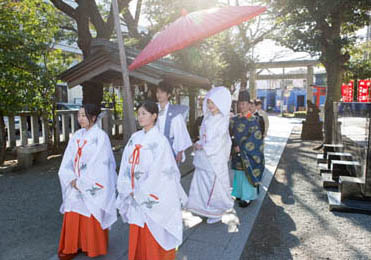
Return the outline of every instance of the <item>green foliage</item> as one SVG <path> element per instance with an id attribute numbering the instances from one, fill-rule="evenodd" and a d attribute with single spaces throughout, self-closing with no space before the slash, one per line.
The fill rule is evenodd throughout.
<path id="1" fill-rule="evenodd" d="M 2 105 L 0 111 L 3 115 L 25 109 L 33 110 L 49 108 L 48 101 L 53 97 L 57 74 L 60 73 L 60 69 L 65 66 L 62 57 L 63 53 L 51 49 L 58 35 L 58 17 L 55 13 L 53 7 L 41 0 L 35 0 L 11 1 L 1 0 L 0 5 L 0 88 L 0 101 Z"/>
<path id="2" fill-rule="evenodd" d="M 350 55 L 351 57 L 349 61 L 346 65 L 345 80 L 347 82 L 353 80 L 356 82 L 361 79 L 367 79 L 371 78 L 371 44 L 368 42 L 364 42 L 366 43 L 355 45 L 350 51 Z"/>
<path id="3" fill-rule="evenodd" d="M 120 98 L 115 92 L 113 87 L 105 87 L 103 90 L 103 103 L 105 108 L 111 108 L 114 110 L 115 116 L 121 116 L 123 113 L 123 98 Z"/>
<path id="4" fill-rule="evenodd" d="M 277 32 L 275 39 L 283 45 L 290 48 L 295 51 L 300 51 L 307 52 L 313 55 L 323 55 L 326 48 L 330 45 L 339 47 L 344 54 L 350 46 L 356 41 L 355 32 L 360 28 L 368 24 L 369 18 L 367 12 L 371 9 L 371 5 L 370 1 L 349 0 L 324 0 L 320 1 L 314 0 L 279 0 L 275 1 L 267 0 L 276 16 L 276 22 L 280 28 Z"/>
<path id="5" fill-rule="evenodd" d="M 333 109 L 333 101 L 338 101 L 340 98 L 340 88 L 343 78 L 345 70 L 345 64 L 349 60 L 351 47 L 355 42 L 355 32 L 360 28 L 368 24 L 370 18 L 368 13 L 371 9 L 371 2 L 358 0 L 268 0 L 277 18 L 276 22 L 281 27 L 276 38 L 279 42 L 295 51 L 304 51 L 314 55 L 319 55 L 321 61 L 326 68 L 327 76 L 327 91 L 325 107 L 325 119 L 324 123 L 325 137 L 324 142 L 329 143 L 333 142 L 333 129 L 334 124 Z"/>

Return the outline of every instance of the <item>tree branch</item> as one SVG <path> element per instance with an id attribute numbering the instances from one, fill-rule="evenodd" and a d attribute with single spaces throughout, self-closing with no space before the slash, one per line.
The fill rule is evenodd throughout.
<path id="1" fill-rule="evenodd" d="M 112 4 L 111 6 L 109 16 L 108 16 L 106 24 L 106 29 L 107 33 L 110 32 L 112 32 L 114 27 L 114 22 L 113 13 Z M 118 10 L 120 14 L 121 12 L 124 7 L 128 7 L 129 4 L 131 0 L 118 0 Z"/>
<path id="2" fill-rule="evenodd" d="M 97 32 L 97 38 L 105 38 L 103 37 L 107 35 L 106 29 L 106 25 L 100 13 L 96 4 L 96 1 L 93 1 L 89 0 L 88 3 L 88 15 Z M 111 34 L 110 32 L 109 35 Z"/>
<path id="3" fill-rule="evenodd" d="M 136 26 L 138 25 L 139 20 L 141 11 L 142 1 L 143 0 L 138 0 L 137 2 L 135 14 L 135 20 L 134 18 Z"/>
<path id="4" fill-rule="evenodd" d="M 76 17 L 78 33 L 78 40 L 77 42 L 79 47 L 82 51 L 85 59 L 89 54 L 92 36 L 90 32 L 89 23 L 89 17 L 85 11 L 85 10 L 90 7 L 86 6 L 87 2 L 81 1 L 78 6 L 76 10 Z"/>
<path id="5" fill-rule="evenodd" d="M 130 34 L 134 37 L 138 39 L 140 38 L 140 33 L 139 35 L 137 25 L 135 21 L 135 20 L 130 12 L 128 8 L 123 12 L 123 16 L 125 20 L 126 24 L 128 28 L 129 34 Z"/>
<path id="6" fill-rule="evenodd" d="M 76 14 L 76 10 L 69 5 L 64 2 L 61 0 L 51 0 L 51 1 L 55 7 L 67 15 L 76 20 L 77 18 Z"/>

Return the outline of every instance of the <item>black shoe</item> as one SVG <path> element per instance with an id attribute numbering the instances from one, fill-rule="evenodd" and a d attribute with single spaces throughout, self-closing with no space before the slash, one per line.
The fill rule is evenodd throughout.
<path id="1" fill-rule="evenodd" d="M 239 207 L 244 208 L 248 207 L 251 203 L 251 201 L 247 202 L 248 201 L 240 201 L 239 203 Z"/>
<path id="2" fill-rule="evenodd" d="M 240 201 L 241 199 L 237 197 L 235 199 L 236 201 Z"/>

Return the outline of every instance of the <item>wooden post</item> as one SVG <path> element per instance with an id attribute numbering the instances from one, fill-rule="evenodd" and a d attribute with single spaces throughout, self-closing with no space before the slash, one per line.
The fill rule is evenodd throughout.
<path id="1" fill-rule="evenodd" d="M 55 132 L 54 137 L 57 139 L 53 140 L 54 142 L 54 146 L 59 147 L 60 141 L 60 133 L 59 116 L 61 114 L 56 113 L 55 122 L 55 130 L 54 128 Z"/>
<path id="2" fill-rule="evenodd" d="M 189 96 L 189 132 L 193 135 L 194 132 L 195 134 L 196 124 L 195 126 L 196 120 L 196 100 L 197 96 L 196 95 L 197 91 L 194 89 L 189 88 L 189 92 L 188 90 Z"/>
<path id="3" fill-rule="evenodd" d="M 107 134 L 109 135 L 110 139 L 113 137 L 113 127 L 112 116 L 112 112 L 113 111 L 109 110 L 107 112 L 107 120 L 108 128 L 108 132 Z"/>
<path id="4" fill-rule="evenodd" d="M 63 141 L 67 143 L 69 140 L 69 126 L 70 118 L 70 114 L 63 113 L 62 116 L 62 129 Z"/>
<path id="5" fill-rule="evenodd" d="M 132 133 L 136 132 L 135 120 L 133 111 L 134 109 L 132 97 L 130 89 L 129 72 L 127 68 L 126 57 L 122 34 L 120 25 L 119 12 L 118 7 L 117 0 L 112 0 L 112 6 L 114 14 L 114 20 L 116 31 L 118 43 L 122 73 L 123 81 L 123 88 L 119 88 L 122 90 L 123 102 L 124 128 L 123 140 L 125 145 L 129 139 Z"/>

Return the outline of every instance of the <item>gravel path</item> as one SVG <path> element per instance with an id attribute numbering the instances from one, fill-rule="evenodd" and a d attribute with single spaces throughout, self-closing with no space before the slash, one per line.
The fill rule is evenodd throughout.
<path id="1" fill-rule="evenodd" d="M 38 164 L 24 171 L 0 173 L 0 260 L 39 260 L 48 259 L 56 254 L 58 246 L 61 226 L 63 219 L 63 215 L 58 212 L 62 201 L 58 172 L 62 157 L 60 156 L 49 157 L 48 161 L 41 165 Z M 115 152 L 116 161 L 120 162 L 120 152 Z"/>
<path id="2" fill-rule="evenodd" d="M 367 215 L 349 213 L 331 212 L 328 209 L 327 194 L 323 188 L 316 162 L 317 151 L 313 151 L 314 146 L 319 146 L 320 142 L 302 142 L 300 138 L 300 128 L 296 128 L 291 135 L 271 184 L 268 195 L 265 199 L 257 221 L 253 229 L 241 259 L 354 259 L 371 259 L 371 216 Z"/>
<path id="3" fill-rule="evenodd" d="M 9 260 L 18 260 L 22 259 L 35 260 L 47 259 L 47 257 L 52 255 L 57 249 L 62 220 L 62 216 L 59 212 L 59 207 L 61 203 L 61 198 L 60 187 L 57 173 L 61 158 L 54 158 L 44 164 L 33 167 L 24 172 L 7 173 L 0 176 L 0 207 L 1 211 L 0 216 L 0 259 Z"/>

